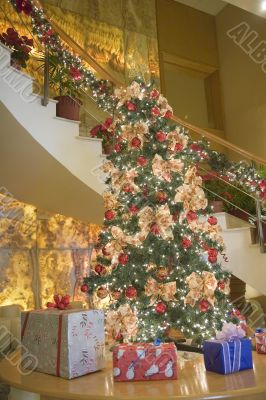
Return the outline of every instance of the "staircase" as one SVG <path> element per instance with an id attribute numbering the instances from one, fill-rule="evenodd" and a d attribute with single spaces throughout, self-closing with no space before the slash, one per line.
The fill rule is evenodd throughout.
<path id="1" fill-rule="evenodd" d="M 0 168 L 2 173 L 0 186 L 4 185 L 20 200 L 35 204 L 39 207 L 77 217 L 100 223 L 102 219 L 103 210 L 101 206 L 102 200 L 101 195 L 104 190 L 104 185 L 100 168 L 104 160 L 102 153 L 102 144 L 100 139 L 84 138 L 79 137 L 79 122 L 71 121 L 56 117 L 56 101 L 50 100 L 45 108 L 41 103 L 41 97 L 33 93 L 33 81 L 30 76 L 13 68 L 10 64 L 10 50 L 4 46 L 0 44 L 0 100 L 2 129 L 1 130 Z M 36 195 L 26 197 L 22 187 L 17 193 L 12 181 L 12 177 L 17 180 L 19 174 L 23 180 L 26 175 L 27 179 L 23 184 L 32 183 L 32 189 L 41 182 L 36 181 L 43 177 L 47 183 L 46 191 L 42 193 L 42 197 L 47 197 L 49 187 L 49 195 L 55 191 L 63 197 L 60 209 L 49 202 L 41 201 L 40 196 Z M 90 204 L 100 204 L 100 213 L 91 210 L 88 214 L 70 211 L 69 207 L 64 208 L 64 203 L 68 202 L 67 196 L 75 198 L 75 207 L 80 203 L 82 207 L 90 208 Z M 67 185 L 74 189 L 74 193 L 70 194 Z M 44 168 L 49 178 L 44 177 Z M 82 203 L 85 194 L 86 205 Z M 57 180 L 52 188 L 52 180 Z M 12 175 L 10 182 L 6 177 Z M 6 164 L 2 160 L 9 158 Z M 9 143 L 12 137 L 12 147 Z M 90 212 L 93 218 L 90 220 Z M 17 170 L 12 172 L 16 166 Z"/>
<path id="2" fill-rule="evenodd" d="M 251 235 L 251 230 L 255 228 L 247 222 L 226 213 L 219 213 L 215 214 L 222 229 L 222 235 L 224 239 L 226 248 L 226 255 L 228 258 L 228 263 L 221 257 L 222 266 L 234 275 L 261 293 L 266 295 L 266 283 L 264 277 L 265 277 L 266 263 L 266 254 L 260 252 L 259 244 L 252 244 Z"/>

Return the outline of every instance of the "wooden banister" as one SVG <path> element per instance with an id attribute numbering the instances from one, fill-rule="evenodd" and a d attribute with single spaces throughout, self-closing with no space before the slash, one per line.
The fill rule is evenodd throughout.
<path id="1" fill-rule="evenodd" d="M 173 115 L 172 120 L 176 122 L 191 131 L 205 137 L 211 141 L 215 143 L 219 144 L 232 151 L 240 155 L 246 159 L 253 161 L 260 165 L 266 165 L 266 159 L 249 152 L 230 142 L 224 139 L 217 136 L 205 129 L 196 126 L 178 117 L 174 116 Z M 126 87 L 123 83 L 119 81 L 112 76 L 100 65 L 83 49 L 65 32 L 63 31 L 53 19 L 54 18 L 49 17 L 49 20 L 53 28 L 59 35 L 66 44 L 71 48 L 85 61 L 99 74 L 99 76 L 112 82 L 119 87 Z"/>

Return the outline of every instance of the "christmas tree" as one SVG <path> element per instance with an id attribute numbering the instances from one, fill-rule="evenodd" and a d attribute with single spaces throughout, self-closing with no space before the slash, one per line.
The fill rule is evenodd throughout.
<path id="1" fill-rule="evenodd" d="M 200 164 L 206 162 L 206 154 L 203 148 L 189 138 L 182 127 L 171 124 L 172 110 L 167 101 L 158 91 L 140 80 L 136 80 L 126 89 L 116 89 L 115 94 L 117 101 L 112 124 L 108 123 L 108 130 L 113 135 L 114 151 L 109 157 L 103 168 L 108 177 L 107 181 L 108 189 L 104 194 L 105 215 L 104 224 L 97 247 L 97 259 L 93 266 L 89 277 L 85 278 L 82 290 L 88 293 L 94 303 L 104 302 L 108 305 L 107 318 L 107 331 L 117 340 L 135 340 L 148 341 L 157 338 L 164 338 L 169 328 L 174 328 L 188 338 L 195 337 L 202 339 L 213 336 L 215 331 L 221 328 L 228 314 L 228 306 L 229 274 L 221 268 L 219 261 L 224 248 L 216 218 L 208 213 L 207 202 L 198 170 Z"/>

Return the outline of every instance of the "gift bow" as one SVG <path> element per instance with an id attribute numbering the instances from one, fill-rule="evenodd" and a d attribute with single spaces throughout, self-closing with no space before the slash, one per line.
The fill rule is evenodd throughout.
<path id="1" fill-rule="evenodd" d="M 246 335 L 245 331 L 241 328 L 241 326 L 233 324 L 232 322 L 228 323 L 225 323 L 222 328 L 222 331 L 218 331 L 216 334 L 216 338 L 219 340 L 223 340 L 230 341 L 240 339 L 246 336 Z"/>
<path id="2" fill-rule="evenodd" d="M 158 283 L 155 279 L 151 278 L 149 278 L 145 286 L 145 292 L 146 296 L 151 297 L 151 300 L 150 305 L 154 304 L 158 298 L 160 298 L 166 301 L 171 301 L 176 300 L 174 296 L 176 292 L 176 282 L 162 283 Z"/>
<path id="3" fill-rule="evenodd" d="M 163 160 L 163 159 L 160 155 L 156 154 L 153 159 L 152 164 L 152 166 L 153 174 L 167 181 L 167 182 L 171 182 L 171 172 L 175 172 L 179 173 L 182 171 L 184 164 L 181 160 L 175 159 Z"/>
<path id="4" fill-rule="evenodd" d="M 217 281 L 213 273 L 207 271 L 203 271 L 200 277 L 199 273 L 194 272 L 186 278 L 186 282 L 188 285 L 190 290 L 185 299 L 185 304 L 190 304 L 194 306 L 196 302 L 202 298 L 204 298 L 214 307 L 215 298 L 214 294 L 217 287 Z"/>
<path id="5" fill-rule="evenodd" d="M 51 309 L 52 308 L 57 308 L 63 310 L 68 308 L 70 304 L 70 295 L 65 295 L 61 296 L 56 294 L 55 296 L 54 294 L 54 302 L 47 302 L 46 306 Z"/>
<path id="6" fill-rule="evenodd" d="M 148 206 L 145 207 L 138 213 L 139 219 L 138 223 L 145 237 L 146 238 L 149 233 L 152 224 L 156 224 L 160 232 L 161 237 L 166 240 L 169 239 L 173 239 L 173 233 L 171 227 L 173 223 L 172 215 L 171 214 L 168 205 L 159 206 L 155 213 L 152 208 Z"/>

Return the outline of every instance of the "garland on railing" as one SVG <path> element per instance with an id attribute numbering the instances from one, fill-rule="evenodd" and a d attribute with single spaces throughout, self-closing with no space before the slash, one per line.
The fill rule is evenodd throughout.
<path id="1" fill-rule="evenodd" d="M 73 78 L 74 83 L 78 82 L 79 87 L 90 88 L 99 107 L 103 108 L 106 111 L 113 111 L 114 106 L 113 87 L 109 81 L 101 79 L 97 79 L 94 73 L 83 64 L 82 60 L 63 45 L 58 34 L 54 30 L 45 15 L 43 9 L 32 0 L 8 0 L 10 2 L 18 13 L 24 13 L 31 18 L 32 31 L 39 39 L 42 44 L 54 53 L 56 53 L 62 66 L 69 69 L 70 73 Z"/>
<path id="2" fill-rule="evenodd" d="M 78 83 L 79 87 L 90 88 L 97 103 L 103 109 L 112 113 L 117 102 L 117 96 L 115 96 L 112 83 L 106 80 L 96 78 L 94 73 L 90 69 L 86 68 L 79 57 L 75 55 L 63 45 L 58 34 L 54 31 L 43 10 L 38 3 L 32 0 L 9 0 L 18 13 L 24 13 L 31 18 L 32 29 L 42 43 L 55 53 L 57 53 L 58 58 L 64 67 L 69 69 L 69 73 L 73 79 L 73 82 Z M 225 155 L 211 150 L 209 142 L 202 140 L 195 142 L 191 142 L 189 149 L 193 162 L 198 162 L 205 161 L 211 166 L 213 171 L 217 171 L 218 175 L 229 182 L 236 182 L 251 194 L 258 193 L 262 201 L 266 201 L 266 180 L 261 178 L 255 168 L 242 161 L 237 163 L 229 161 Z M 144 82 L 141 83 L 145 86 Z"/>

